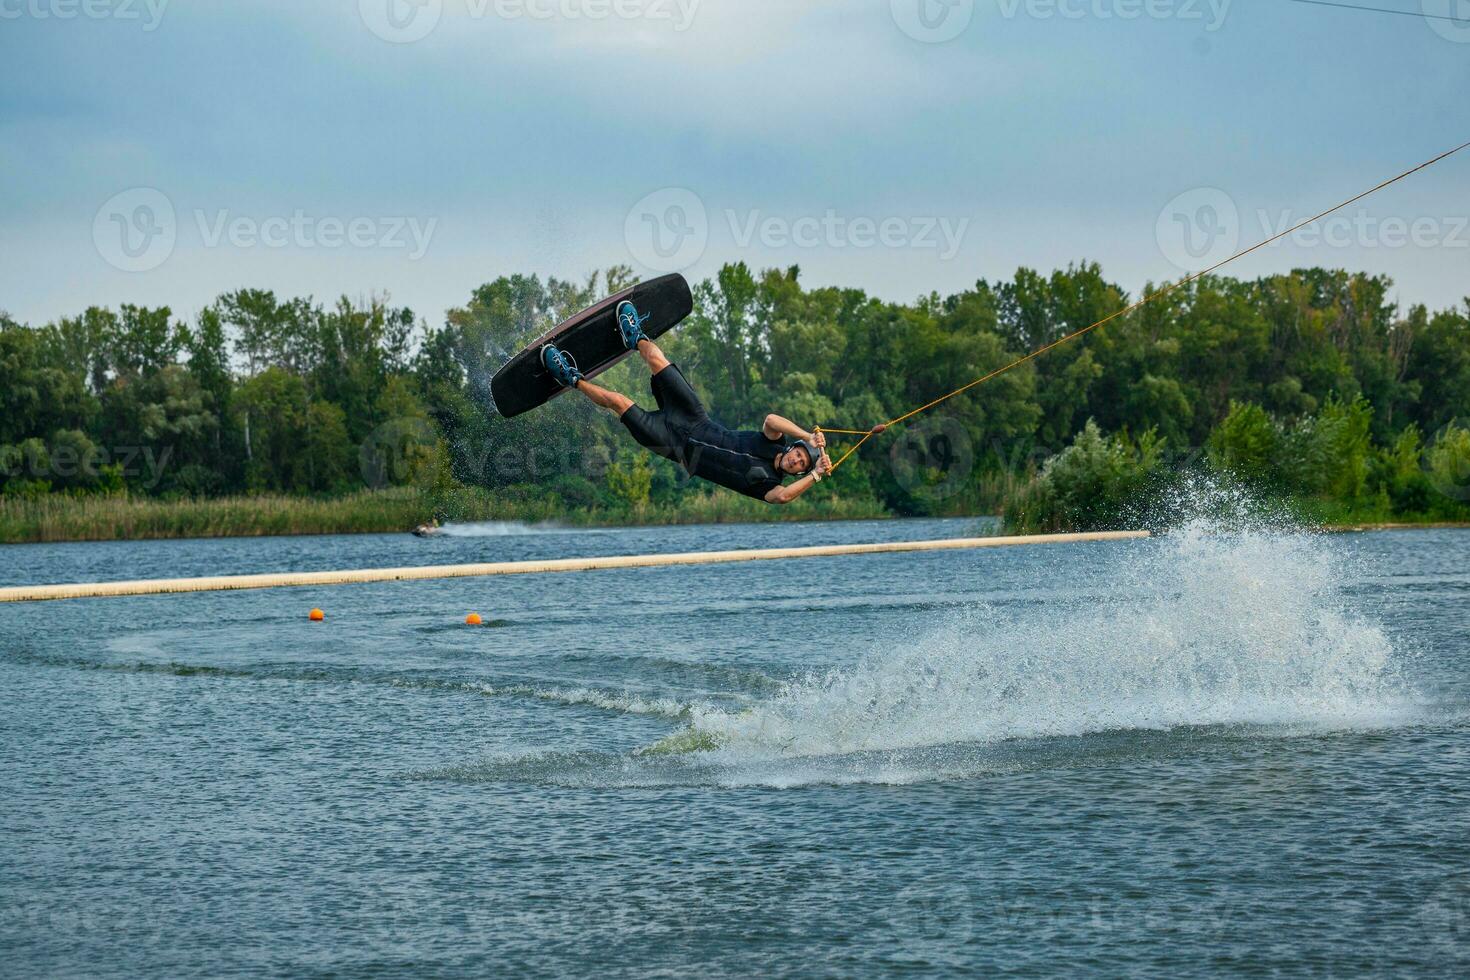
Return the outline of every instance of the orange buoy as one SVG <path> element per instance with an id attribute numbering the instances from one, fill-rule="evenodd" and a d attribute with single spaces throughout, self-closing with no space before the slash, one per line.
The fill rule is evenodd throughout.
<path id="1" fill-rule="evenodd" d="M 309 619 L 314 622 L 320 622 L 324 621 L 324 612 L 319 608 L 313 608 L 309 614 Z"/>
<path id="2" fill-rule="evenodd" d="M 482 619 L 480 615 L 476 613 L 471 613 L 467 616 L 465 621 L 467 625 L 477 626 L 482 624 Z"/>

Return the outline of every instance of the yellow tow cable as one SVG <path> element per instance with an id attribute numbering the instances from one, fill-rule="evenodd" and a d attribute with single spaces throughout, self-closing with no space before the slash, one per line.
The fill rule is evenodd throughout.
<path id="1" fill-rule="evenodd" d="M 831 473 L 856 452 L 870 438 L 961 393 L 986 382 L 1057 347 L 1076 339 L 1113 320 L 1136 310 L 1153 300 L 1203 277 L 1240 258 L 1291 234 L 1296 231 L 1440 161 L 1469 146 L 1467 142 L 1434 157 L 1291 227 L 1238 252 L 1199 272 L 1190 275 L 1142 297 L 1138 301 L 1076 331 L 1038 348 L 997 369 L 915 409 L 868 430 L 852 430 L 820 427 L 815 431 L 863 437 L 832 464 Z"/>

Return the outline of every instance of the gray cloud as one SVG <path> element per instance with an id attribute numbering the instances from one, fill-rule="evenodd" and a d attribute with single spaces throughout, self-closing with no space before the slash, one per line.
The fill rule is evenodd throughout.
<path id="1" fill-rule="evenodd" d="M 709 243 L 690 273 L 709 274 L 724 260 L 802 265 L 809 281 L 858 285 L 894 298 L 963 288 L 979 278 L 1093 258 L 1128 287 L 1178 274 L 1154 236 L 1161 207 L 1196 186 L 1226 189 L 1243 214 L 1312 211 L 1434 153 L 1470 127 L 1470 109 L 1453 96 L 1470 82 L 1469 50 L 1408 18 L 1387 25 L 1299 5 L 1232 4 L 1216 27 L 1181 17 L 1099 17 L 1091 0 L 1067 18 L 979 0 L 962 32 L 944 43 L 920 43 L 902 29 L 888 0 L 797 5 L 784 0 L 701 0 L 686 19 L 640 16 L 502 16 L 469 0 L 444 0 L 434 29 L 416 43 L 388 43 L 364 22 L 357 0 L 320 3 L 194 1 L 167 5 L 153 31 L 125 20 L 21 17 L 0 22 L 0 161 L 8 186 L 0 201 L 0 250 L 7 268 L 0 306 L 36 323 L 97 303 L 168 302 L 186 314 L 224 290 L 248 284 L 326 297 L 386 289 L 434 321 L 488 277 L 517 270 L 569 276 L 631 258 L 624 233 L 630 207 L 661 187 L 691 188 L 714 216 Z M 434 237 L 416 262 L 394 248 L 241 248 L 202 239 L 192 216 L 200 211 L 263 223 L 304 212 L 312 221 L 436 221 Z M 728 235 L 727 211 L 794 223 L 833 211 L 847 220 L 904 217 L 968 222 L 955 254 L 920 248 L 795 247 L 777 237 Z M 1447 305 L 1464 293 L 1464 250 L 1289 247 L 1252 258 L 1240 275 L 1318 263 L 1390 273 L 1405 299 Z M 137 186 L 158 189 L 180 214 L 177 241 L 165 262 L 144 272 L 123 272 L 100 256 L 92 234 L 103 202 Z M 1464 164 L 1456 161 L 1372 202 L 1379 216 L 1410 218 L 1464 212 Z M 1333 56 L 1302 59 L 1303 44 Z"/>

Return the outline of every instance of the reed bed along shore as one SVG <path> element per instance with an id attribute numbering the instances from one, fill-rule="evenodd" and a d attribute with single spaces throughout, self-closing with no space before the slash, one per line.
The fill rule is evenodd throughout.
<path id="1" fill-rule="evenodd" d="M 604 526 L 875 518 L 892 516 L 875 501 L 827 498 L 777 507 L 729 494 L 691 495 L 674 505 L 568 507 L 562 501 L 540 497 L 508 499 L 478 490 L 465 490 L 438 497 L 408 489 L 393 489 L 322 498 L 275 495 L 255 495 L 202 499 L 162 499 L 134 496 L 69 496 L 55 494 L 32 498 L 0 497 L 0 543 L 20 543 L 327 534 L 405 532 L 439 512 L 454 522 L 489 521 L 554 522 L 579 526 Z"/>
<path id="2" fill-rule="evenodd" d="M 328 497 L 265 495 L 168 499 L 123 495 L 0 497 L 0 544 L 191 538 L 406 532 L 437 514 L 454 523 L 498 521 L 605 527 L 684 524 L 876 519 L 896 516 L 873 499 L 833 497 L 813 498 L 778 507 L 732 494 L 690 494 L 673 504 L 570 506 L 558 498 L 533 495 L 515 499 L 468 487 L 437 495 L 406 487 Z M 1364 530 L 1470 526 L 1428 515 L 1391 515 L 1368 508 L 1344 508 L 1297 500 L 1293 509 L 1303 526 L 1332 530 Z M 974 507 L 960 507 L 934 516 L 981 516 Z"/>

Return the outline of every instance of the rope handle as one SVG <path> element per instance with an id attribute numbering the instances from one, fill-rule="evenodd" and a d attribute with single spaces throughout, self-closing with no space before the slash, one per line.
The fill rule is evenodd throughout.
<path id="1" fill-rule="evenodd" d="M 812 472 L 815 478 L 815 482 L 819 482 L 825 477 L 819 470 L 818 464 L 820 457 L 812 460 Z M 814 445 L 816 439 L 823 434 L 823 428 L 819 425 L 813 428 Z M 816 446 L 819 453 L 824 456 L 827 455 L 825 445 Z M 830 475 L 831 470 L 827 471 Z"/>
<path id="2" fill-rule="evenodd" d="M 862 438 L 839 458 L 828 471 L 829 476 L 849 457 L 855 452 L 871 437 L 883 433 L 893 422 L 878 424 L 867 430 L 853 430 L 816 426 L 813 431 L 834 434 L 861 436 Z"/>

